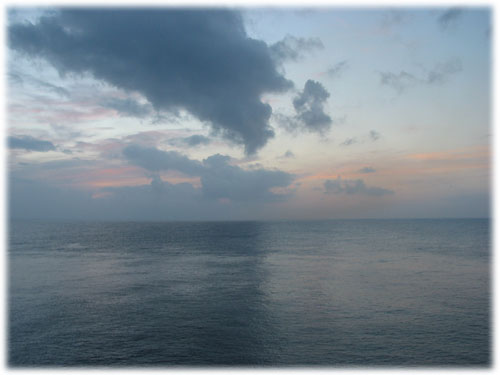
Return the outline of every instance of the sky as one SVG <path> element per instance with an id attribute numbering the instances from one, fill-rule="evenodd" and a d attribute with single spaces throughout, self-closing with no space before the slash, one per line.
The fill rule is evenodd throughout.
<path id="1" fill-rule="evenodd" d="M 88 8 L 10 7 L 7 13 L 7 36 L 8 210 L 10 219 L 87 220 L 272 220 L 300 219 L 489 217 L 491 196 L 491 8 L 404 7 L 219 8 Z"/>

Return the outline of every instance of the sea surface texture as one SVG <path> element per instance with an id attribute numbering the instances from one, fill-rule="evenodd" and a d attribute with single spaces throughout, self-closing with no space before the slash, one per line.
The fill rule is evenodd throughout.
<path id="1" fill-rule="evenodd" d="M 490 341 L 490 220 L 348 220 L 305 222 L 105 223 L 9 222 L 8 271 L 8 362 L 13 367 L 102 366 L 370 366 L 489 366 L 491 358 Z"/>

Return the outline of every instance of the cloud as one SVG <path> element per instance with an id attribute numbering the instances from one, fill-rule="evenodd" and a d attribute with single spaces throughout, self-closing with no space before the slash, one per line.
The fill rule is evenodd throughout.
<path id="1" fill-rule="evenodd" d="M 70 92 L 66 89 L 62 87 L 54 85 L 50 83 L 37 79 L 33 78 L 33 82 L 40 87 L 44 88 L 50 91 L 55 93 L 60 96 L 66 97 L 70 97 Z"/>
<path id="2" fill-rule="evenodd" d="M 229 164 L 230 160 L 229 156 L 225 156 L 218 154 L 209 157 L 201 162 L 191 159 L 175 151 L 165 151 L 150 147 L 144 147 L 136 145 L 129 145 L 123 151 L 124 156 L 132 163 L 154 172 L 165 170 L 176 170 L 191 176 L 199 176 L 201 180 L 203 196 L 209 199 L 217 199 L 224 198 L 237 201 L 274 201 L 286 199 L 292 191 L 277 193 L 272 191 L 273 188 L 287 188 L 294 180 L 294 175 L 278 170 L 268 170 L 261 168 L 255 168 L 248 170 Z"/>
<path id="3" fill-rule="evenodd" d="M 293 87 L 293 83 L 279 73 L 270 48 L 265 42 L 248 37 L 240 14 L 234 11 L 219 9 L 215 10 L 79 8 L 64 8 L 41 17 L 34 23 L 15 23 L 8 26 L 9 47 L 30 57 L 43 58 L 53 65 L 63 77 L 67 73 L 87 74 L 127 92 L 138 92 L 146 98 L 156 111 L 176 112 L 180 109 L 185 109 L 197 118 L 210 124 L 215 132 L 236 143 L 244 145 L 246 154 L 252 154 L 264 146 L 274 133 L 268 122 L 272 112 L 271 106 L 262 102 L 260 98 L 264 93 L 285 91 Z"/>
<path id="4" fill-rule="evenodd" d="M 359 168 L 358 173 L 362 173 L 366 174 L 369 173 L 373 173 L 377 171 L 374 168 L 370 167 L 365 167 L 360 169 Z"/>
<path id="5" fill-rule="evenodd" d="M 237 201 L 281 201 L 286 199 L 290 196 L 291 191 L 283 193 L 276 193 L 270 190 L 273 188 L 286 188 L 293 182 L 294 176 L 288 173 L 282 171 L 276 170 L 257 169 L 247 170 L 229 164 L 229 157 L 217 154 L 209 157 L 203 161 L 206 170 L 201 177 L 202 189 L 205 196 L 211 198 L 225 198 Z"/>
<path id="6" fill-rule="evenodd" d="M 347 60 L 344 60 L 337 63 L 331 67 L 327 70 L 327 74 L 332 78 L 336 78 L 340 77 L 343 73 L 349 66 Z"/>
<path id="7" fill-rule="evenodd" d="M 423 70 L 423 74 L 419 76 L 403 71 L 398 73 L 386 72 L 379 72 L 381 84 L 388 86 L 394 89 L 399 93 L 405 92 L 408 88 L 421 84 L 422 85 L 433 85 L 445 83 L 449 78 L 451 76 L 462 71 L 462 63 L 460 59 L 454 58 L 442 63 L 438 63 L 431 69 L 426 69 L 425 67 L 421 67 Z"/>
<path id="8" fill-rule="evenodd" d="M 380 133 L 374 130 L 370 130 L 369 135 L 369 136 L 372 141 L 376 141 L 381 137 Z"/>
<path id="9" fill-rule="evenodd" d="M 110 108 L 116 110 L 120 114 L 124 116 L 143 118 L 149 116 L 153 111 L 151 105 L 147 104 L 142 104 L 135 100 L 131 98 L 122 99 L 118 98 L 105 98 L 101 103 L 102 107 Z"/>
<path id="10" fill-rule="evenodd" d="M 324 182 L 325 194 L 342 194 L 357 195 L 380 196 L 394 194 L 394 191 L 378 187 L 370 187 L 366 185 L 362 179 L 350 180 L 342 180 L 339 175 L 336 180 L 327 180 Z"/>
<path id="11" fill-rule="evenodd" d="M 284 39 L 270 46 L 270 50 L 273 57 L 276 61 L 281 62 L 288 60 L 296 61 L 302 56 L 302 52 L 308 52 L 317 49 L 323 49 L 324 47 L 320 39 L 318 38 L 299 38 L 289 35 L 287 35 Z"/>
<path id="12" fill-rule="evenodd" d="M 45 89 L 58 95 L 63 97 L 70 98 L 70 92 L 66 89 L 62 87 L 43 81 L 28 74 L 22 73 L 24 74 L 14 72 L 10 72 L 8 75 L 10 82 L 16 84 L 22 84 L 25 82 L 27 82 L 35 86 L 35 87 Z"/>
<path id="13" fill-rule="evenodd" d="M 52 142 L 43 140 L 40 140 L 28 135 L 24 135 L 20 136 L 8 136 L 8 147 L 12 149 L 22 149 L 30 151 L 47 152 L 56 150 L 56 148 Z"/>
<path id="14" fill-rule="evenodd" d="M 178 146 L 179 145 L 184 145 L 192 147 L 195 146 L 202 145 L 206 145 L 210 143 L 211 143 L 211 139 L 205 136 L 196 134 L 188 137 L 172 138 L 174 139 L 169 140 L 169 144 Z"/>
<path id="15" fill-rule="evenodd" d="M 462 64 L 460 59 L 456 58 L 448 61 L 444 63 L 439 63 L 431 70 L 427 71 L 427 74 L 424 80 L 425 83 L 430 84 L 440 84 L 445 83 L 448 77 L 461 71 L 462 71 Z"/>
<path id="16" fill-rule="evenodd" d="M 153 147 L 145 147 L 137 145 L 129 145 L 123 149 L 123 154 L 132 164 L 137 165 L 151 171 L 157 172 L 164 170 L 176 170 L 190 176 L 198 176 L 203 170 L 202 164 L 198 161 L 189 159 L 189 158 L 175 151 L 163 151 Z"/>
<path id="17" fill-rule="evenodd" d="M 9 72 L 7 76 L 9 83 L 13 84 L 17 84 L 22 85 L 24 81 L 21 74 L 12 72 Z"/>
<path id="18" fill-rule="evenodd" d="M 458 19 L 462 16 L 463 10 L 459 8 L 450 8 L 445 11 L 438 17 L 437 22 L 439 27 L 443 30 L 449 29 L 451 26 L 456 25 Z"/>
<path id="19" fill-rule="evenodd" d="M 199 201 L 202 197 L 200 191 L 191 184 L 189 183 L 184 183 L 172 184 L 161 179 L 159 175 L 155 174 L 151 176 L 151 183 L 148 185 L 114 187 L 106 187 L 100 190 L 101 192 L 108 193 L 112 193 L 114 197 L 120 199 L 120 198 L 133 199 L 140 202 L 140 196 L 161 196 L 168 201 L 176 201 L 180 202 L 193 201 Z"/>
<path id="20" fill-rule="evenodd" d="M 384 29 L 389 29 L 395 26 L 402 24 L 409 16 L 409 14 L 400 10 L 392 9 L 384 13 L 381 22 L 381 28 Z"/>
<path id="21" fill-rule="evenodd" d="M 278 159 L 284 159 L 291 158 L 295 158 L 295 155 L 291 150 L 287 150 L 284 154 L 278 157 Z"/>
<path id="22" fill-rule="evenodd" d="M 395 89 L 399 93 L 401 93 L 407 89 L 407 88 L 413 86 L 420 81 L 413 75 L 405 71 L 402 71 L 397 74 L 390 72 L 380 72 L 380 81 L 382 85 L 386 85 Z"/>
<path id="23" fill-rule="evenodd" d="M 341 146 L 350 146 L 357 143 L 364 143 L 368 140 L 370 140 L 374 142 L 381 138 L 381 134 L 375 130 L 370 130 L 370 131 L 367 136 L 363 136 L 359 138 L 355 137 L 347 138 L 342 142 L 338 145 Z"/>
<path id="24" fill-rule="evenodd" d="M 359 142 L 357 140 L 356 138 L 348 138 L 343 142 L 338 145 L 345 146 L 349 146 Z"/>
<path id="25" fill-rule="evenodd" d="M 203 200 L 200 190 L 187 183 L 171 184 L 154 175 L 151 183 L 146 185 L 115 187 L 105 187 L 95 192 L 91 192 L 68 187 L 59 187 L 50 185 L 44 180 L 23 179 L 9 176 L 9 217 L 15 219 L 62 219 L 81 220 L 85 219 L 96 220 L 174 220 L 227 218 L 220 204 Z"/>
<path id="26" fill-rule="evenodd" d="M 306 129 L 312 132 L 317 132 L 321 134 L 330 129 L 333 120 L 324 111 L 324 104 L 330 95 L 321 83 L 309 79 L 305 84 L 303 91 L 293 100 L 293 105 L 297 113 L 296 120 L 298 120 L 304 129 Z"/>

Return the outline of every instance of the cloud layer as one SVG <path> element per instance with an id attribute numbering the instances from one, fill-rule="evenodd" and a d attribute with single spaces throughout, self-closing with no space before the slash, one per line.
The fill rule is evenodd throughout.
<path id="1" fill-rule="evenodd" d="M 123 155 L 132 163 L 153 172 L 172 170 L 178 171 L 190 176 L 199 176 L 201 181 L 203 197 L 210 199 L 218 199 L 223 198 L 238 201 L 273 201 L 282 200 L 289 196 L 290 192 L 278 193 L 273 192 L 272 188 L 287 188 L 294 180 L 294 175 L 278 170 L 268 170 L 263 168 L 246 170 L 230 164 L 230 158 L 219 154 L 213 155 L 200 162 L 189 158 L 175 151 L 165 151 L 152 147 L 146 147 L 135 145 L 130 145 L 123 149 Z"/>
<path id="2" fill-rule="evenodd" d="M 209 123 L 215 132 L 234 142 L 244 145 L 246 153 L 251 154 L 264 146 L 274 133 L 268 122 L 273 109 L 259 99 L 266 92 L 284 92 L 294 85 L 277 71 L 271 50 L 266 43 L 248 37 L 239 13 L 227 10 L 138 9 L 112 9 L 66 8 L 42 17 L 35 23 L 12 24 L 8 29 L 8 41 L 11 48 L 32 57 L 43 58 L 49 62 L 63 75 L 69 73 L 90 74 L 97 79 L 129 92 L 137 92 L 143 95 L 156 110 L 175 112 L 183 108 L 204 122 Z"/>
<path id="3" fill-rule="evenodd" d="M 325 194 L 339 194 L 360 195 L 377 196 L 381 196 L 390 194 L 394 194 L 394 191 L 378 187 L 371 187 L 366 185 L 362 179 L 350 180 L 344 180 L 339 176 L 334 180 L 327 180 L 324 182 Z"/>

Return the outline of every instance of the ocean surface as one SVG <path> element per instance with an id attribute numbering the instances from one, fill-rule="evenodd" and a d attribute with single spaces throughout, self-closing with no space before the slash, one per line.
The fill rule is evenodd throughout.
<path id="1" fill-rule="evenodd" d="M 8 364 L 13 367 L 188 366 L 402 366 L 406 367 L 489 366 L 491 361 L 490 270 L 490 220 L 468 219 L 464 220 L 342 220 L 303 222 L 100 223 L 10 222 L 8 252 Z"/>

